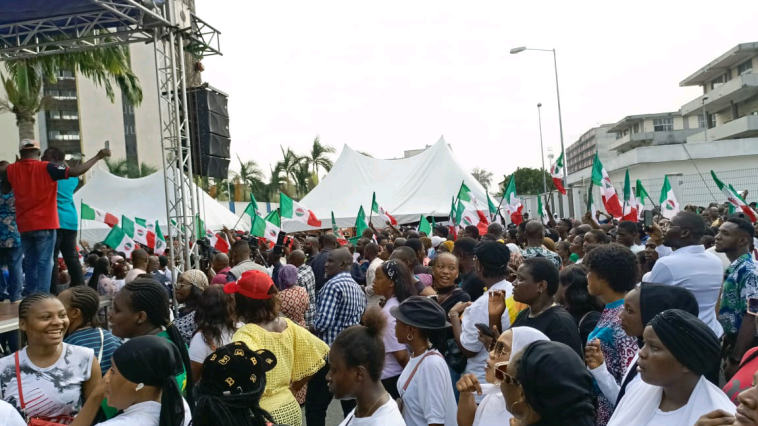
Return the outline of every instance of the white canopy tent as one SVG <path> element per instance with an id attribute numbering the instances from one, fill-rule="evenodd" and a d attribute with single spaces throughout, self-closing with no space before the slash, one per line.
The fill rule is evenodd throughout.
<path id="1" fill-rule="evenodd" d="M 333 211 L 337 227 L 353 227 L 359 208 L 363 206 L 367 219 L 370 215 L 372 198 L 372 193 L 376 191 L 377 203 L 402 223 L 418 221 L 421 215 L 449 216 L 452 198 L 456 196 L 463 181 L 476 197 L 481 209 L 487 210 L 486 190 L 472 175 L 459 164 L 442 136 L 438 142 L 421 153 L 409 158 L 385 160 L 373 158 L 360 154 L 346 145 L 331 170 L 317 186 L 299 202 L 312 210 L 321 221 L 324 228 L 331 227 L 331 215 Z M 285 221 L 282 226 L 286 232 L 292 232 L 311 229 L 299 222 Z M 372 222 L 379 227 L 383 227 L 384 223 L 374 215 Z"/>
<path id="2" fill-rule="evenodd" d="M 113 214 L 121 221 L 122 215 L 132 218 L 137 217 L 152 222 L 158 221 L 164 235 L 168 238 L 168 230 L 166 214 L 165 181 L 163 169 L 144 178 L 130 179 L 114 176 L 101 163 L 93 168 L 92 175 L 87 179 L 87 183 L 74 194 L 74 200 L 79 214 L 81 202 Z M 199 196 L 199 212 L 207 227 L 213 230 L 219 230 L 224 226 L 232 228 L 239 218 L 193 183 Z M 111 229 L 106 225 L 97 221 L 82 220 L 82 239 L 91 243 L 102 241 Z M 248 230 L 250 226 L 240 223 L 236 228 Z M 174 194 L 170 194 L 172 201 Z"/>

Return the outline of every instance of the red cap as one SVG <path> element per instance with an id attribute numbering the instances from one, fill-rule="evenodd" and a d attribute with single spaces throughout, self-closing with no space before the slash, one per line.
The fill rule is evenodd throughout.
<path id="1" fill-rule="evenodd" d="M 248 298 L 256 300 L 264 300 L 269 299 L 273 296 L 268 292 L 274 284 L 270 276 L 265 272 L 258 270 L 251 270 L 243 273 L 238 281 L 227 283 L 224 287 L 225 293 L 229 294 L 238 293 Z"/>

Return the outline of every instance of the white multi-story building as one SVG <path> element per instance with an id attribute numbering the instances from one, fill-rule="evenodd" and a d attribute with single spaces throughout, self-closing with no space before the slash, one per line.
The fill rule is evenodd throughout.
<path id="1" fill-rule="evenodd" d="M 712 169 L 722 180 L 740 190 L 749 189 L 748 201 L 754 201 L 758 195 L 758 73 L 753 70 L 758 68 L 758 42 L 741 44 L 731 49 L 680 83 L 681 87 L 699 85 L 703 88 L 703 95 L 683 105 L 678 112 L 642 115 L 626 117 L 614 125 L 609 131 L 616 133 L 616 141 L 608 148 L 617 154 L 602 162 L 619 194 L 623 190 L 625 171 L 629 170 L 632 186 L 640 179 L 656 205 L 665 175 L 667 176 L 681 204 L 706 205 L 711 202 L 724 202 L 709 174 Z M 591 169 L 585 168 L 569 174 L 567 181 L 570 189 L 571 214 L 577 217 L 585 212 Z M 599 205 L 601 199 L 596 191 L 594 198 Z"/>
<path id="2" fill-rule="evenodd" d="M 42 111 L 36 116 L 35 136 L 40 142 L 43 149 L 54 146 L 62 149 L 68 154 L 84 154 L 86 159 L 92 157 L 108 139 L 113 159 L 123 158 L 135 164 L 143 163 L 156 167 L 162 166 L 155 59 L 152 45 L 131 44 L 129 48 L 132 68 L 139 79 L 143 92 L 143 103 L 136 108 L 123 98 L 115 83 L 116 96 L 113 103 L 108 99 L 104 89 L 81 75 L 76 75 L 68 70 L 60 70 L 56 84 L 46 84 L 44 93 L 52 98 L 52 106 L 46 111 Z M 18 131 L 13 113 L 0 114 L 0 134 L 4 134 L 4 141 L 0 146 L 0 158 L 12 162 L 18 153 Z M 0 84 L 0 97 L 5 97 L 6 93 Z"/>

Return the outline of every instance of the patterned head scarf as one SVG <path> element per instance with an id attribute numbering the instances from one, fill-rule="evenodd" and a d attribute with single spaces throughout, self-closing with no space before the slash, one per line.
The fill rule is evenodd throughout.
<path id="1" fill-rule="evenodd" d="M 182 276 L 187 282 L 197 287 L 201 290 L 204 290 L 208 288 L 209 284 L 206 274 L 200 270 L 194 269 L 183 272 Z"/>
<path id="2" fill-rule="evenodd" d="M 266 373 L 274 368 L 277 364 L 277 360 L 273 353 L 264 349 L 253 351 L 243 342 L 234 342 L 218 348 L 206 358 L 203 364 L 203 372 L 199 390 L 203 393 L 218 396 L 227 396 L 237 394 L 246 394 L 251 393 L 260 396 L 266 388 Z"/>
<path id="3" fill-rule="evenodd" d="M 382 269 L 390 280 L 391 280 L 396 284 L 399 276 L 399 268 L 397 260 L 390 260 L 385 262 L 381 265 Z"/>

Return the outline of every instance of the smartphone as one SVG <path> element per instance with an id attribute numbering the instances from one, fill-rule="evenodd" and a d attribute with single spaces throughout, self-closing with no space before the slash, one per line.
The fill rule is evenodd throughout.
<path id="1" fill-rule="evenodd" d="M 110 149 L 109 146 L 109 140 L 106 140 L 104 144 L 105 145 L 104 148 L 106 149 Z"/>
<path id="2" fill-rule="evenodd" d="M 747 313 L 754 316 L 758 315 L 758 298 L 750 297 L 748 300 Z"/>
<path id="3" fill-rule="evenodd" d="M 644 225 L 646 229 L 652 226 L 653 222 L 653 211 L 651 210 L 644 210 L 643 212 L 644 218 L 643 216 L 644 224 Z"/>
<path id="4" fill-rule="evenodd" d="M 482 334 L 488 337 L 493 338 L 494 338 L 494 334 L 490 328 L 489 327 L 489 326 L 483 323 L 476 323 L 475 326 Z M 755 300 L 758 302 L 758 299 Z"/>

